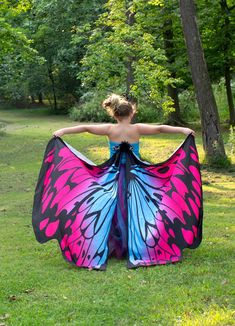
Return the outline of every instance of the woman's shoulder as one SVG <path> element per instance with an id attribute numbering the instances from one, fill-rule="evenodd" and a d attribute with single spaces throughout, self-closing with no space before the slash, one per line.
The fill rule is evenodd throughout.
<path id="1" fill-rule="evenodd" d="M 131 123 L 127 125 L 125 125 L 125 129 L 126 127 L 130 128 L 134 128 L 137 129 L 142 126 L 148 125 L 149 124 L 137 123 Z M 111 128 L 115 129 L 116 128 L 120 128 L 120 125 L 116 123 L 110 123 L 108 124 Z"/>

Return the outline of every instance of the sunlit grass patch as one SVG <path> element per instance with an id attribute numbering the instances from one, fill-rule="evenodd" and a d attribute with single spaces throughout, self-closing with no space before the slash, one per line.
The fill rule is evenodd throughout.
<path id="1" fill-rule="evenodd" d="M 106 272 L 89 271 L 69 265 L 63 258 L 56 239 L 41 245 L 36 241 L 31 224 L 31 214 L 34 192 L 45 149 L 53 131 L 62 127 L 76 125 L 66 117 L 48 115 L 44 112 L 32 111 L 4 110 L 0 112 L 2 120 L 6 121 L 4 137 L 0 137 L 0 171 L 1 175 L 0 192 L 0 322 L 10 325 L 163 325 L 233 325 L 234 317 L 234 277 L 233 273 L 235 257 L 234 227 L 235 205 L 235 172 L 202 168 L 204 202 L 203 238 L 200 246 L 196 250 L 184 249 L 184 260 L 180 263 L 130 270 L 126 269 L 126 260 L 109 259 Z M 166 160 L 185 138 L 183 135 L 165 135 L 142 137 L 140 144 L 140 153 L 146 159 L 156 163 Z M 109 151 L 107 138 L 86 134 L 65 135 L 63 139 L 94 162 L 98 164 L 109 158 Z M 202 143 L 199 132 L 196 141 L 200 159 L 203 157 Z M 225 140 L 228 135 L 224 133 Z"/>

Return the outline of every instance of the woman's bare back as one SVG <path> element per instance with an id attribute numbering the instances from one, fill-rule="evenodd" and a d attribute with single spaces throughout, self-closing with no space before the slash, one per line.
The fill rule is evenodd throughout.
<path id="1" fill-rule="evenodd" d="M 139 127 L 135 124 L 112 124 L 110 128 L 109 129 L 108 137 L 110 141 L 116 142 L 127 141 L 130 143 L 135 143 L 139 142 L 140 134 L 138 128 Z"/>
<path id="2" fill-rule="evenodd" d="M 109 140 L 116 142 L 127 141 L 130 143 L 134 143 L 139 142 L 140 135 L 154 135 L 162 132 L 173 133 L 182 133 L 186 135 L 192 132 L 195 136 L 195 132 L 190 128 L 176 127 L 165 125 L 160 125 L 140 123 L 133 124 L 129 123 L 119 123 L 115 124 L 109 123 L 99 124 L 93 125 L 91 124 L 74 126 L 74 127 L 60 129 L 54 132 L 53 135 L 61 137 L 62 135 L 72 133 L 76 133 L 87 132 L 98 135 L 104 135 L 108 136 Z"/>

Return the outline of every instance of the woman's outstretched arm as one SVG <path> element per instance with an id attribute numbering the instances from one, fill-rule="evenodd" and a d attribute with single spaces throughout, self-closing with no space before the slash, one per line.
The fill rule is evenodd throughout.
<path id="1" fill-rule="evenodd" d="M 57 136 L 60 137 L 66 134 L 78 133 L 87 132 L 98 135 L 108 135 L 109 132 L 111 127 L 111 124 L 98 124 L 96 125 L 89 124 L 85 125 L 80 125 L 72 127 L 64 128 L 57 130 L 54 133 L 53 131 L 53 136 Z"/>
<path id="2" fill-rule="evenodd" d="M 141 135 L 151 135 L 161 133 L 182 133 L 186 135 L 190 134 L 191 132 L 195 137 L 195 131 L 189 128 L 179 127 L 175 127 L 167 125 L 155 125 L 140 123 L 136 123 L 137 127 L 140 134 Z"/>

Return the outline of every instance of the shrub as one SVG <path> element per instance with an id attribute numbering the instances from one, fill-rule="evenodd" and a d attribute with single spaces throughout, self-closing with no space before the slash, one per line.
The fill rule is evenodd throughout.
<path id="1" fill-rule="evenodd" d="M 138 106 L 138 111 L 136 115 L 135 120 L 136 122 L 145 123 L 155 123 L 164 120 L 163 114 L 163 110 L 159 109 L 158 109 L 154 106 L 148 103 L 140 102 Z"/>
<path id="2" fill-rule="evenodd" d="M 83 106 L 73 106 L 73 107 L 69 109 L 69 117 L 73 120 L 83 122 L 111 122 L 111 120 L 112 120 L 102 108 L 92 107 L 89 105 L 85 105 Z"/>
<path id="3" fill-rule="evenodd" d="M 88 121 L 97 122 L 115 122 L 115 120 L 109 116 L 106 112 L 102 107 L 102 102 L 108 94 L 99 94 L 90 92 L 86 92 L 80 99 L 80 101 L 78 104 L 74 105 L 68 110 L 69 116 L 72 120 L 83 122 L 90 122 Z M 148 103 L 142 102 L 140 101 L 138 105 L 138 111 L 135 118 L 135 122 L 155 122 L 159 121 L 163 119 L 163 112 L 161 109 L 157 111 L 156 107 Z M 121 93 L 117 91 L 118 94 Z"/>
<path id="4" fill-rule="evenodd" d="M 195 121 L 199 119 L 200 117 L 200 115 L 196 100 L 194 91 L 190 90 L 186 90 L 179 94 L 180 107 L 181 113 L 182 118 L 186 121 Z"/>
<path id="5" fill-rule="evenodd" d="M 6 136 L 6 134 L 5 130 L 2 129 L 5 128 L 6 124 L 6 123 L 0 121 L 0 137 Z"/>
<path id="6" fill-rule="evenodd" d="M 231 124 L 229 130 L 230 130 L 229 135 L 228 141 L 227 144 L 229 147 L 231 158 L 234 154 L 235 144 L 235 126 L 234 128 Z"/>

